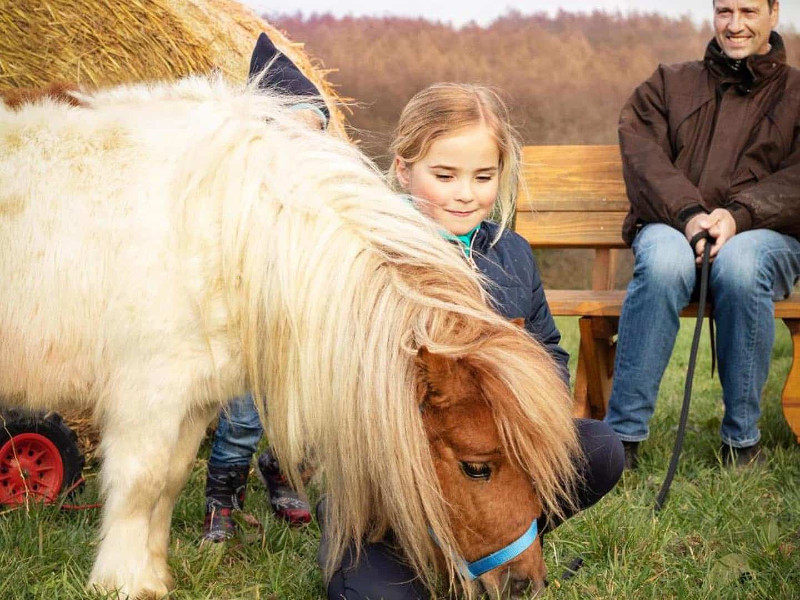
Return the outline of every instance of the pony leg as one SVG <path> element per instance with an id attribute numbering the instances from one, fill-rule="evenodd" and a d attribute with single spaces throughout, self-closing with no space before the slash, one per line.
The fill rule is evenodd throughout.
<path id="1" fill-rule="evenodd" d="M 167 484 L 157 503 L 150 520 L 150 533 L 148 545 L 153 561 L 153 565 L 162 580 L 170 588 L 174 587 L 174 580 L 170 572 L 167 561 L 172 514 L 178 496 L 185 485 L 190 473 L 201 442 L 204 437 L 208 425 L 219 411 L 217 405 L 191 416 L 182 423 L 178 442 L 171 455 Z"/>
<path id="2" fill-rule="evenodd" d="M 184 407 L 177 403 L 178 393 L 171 397 L 172 402 L 144 401 L 146 393 L 116 398 L 104 416 L 102 442 L 103 466 L 102 470 L 105 499 L 99 551 L 90 577 L 89 586 L 105 592 L 113 592 L 122 597 L 143 598 L 159 598 L 168 593 L 171 577 L 166 581 L 161 577 L 166 568 L 157 568 L 148 543 L 152 515 L 167 487 L 173 450 L 177 445 L 182 425 L 187 416 Z"/>

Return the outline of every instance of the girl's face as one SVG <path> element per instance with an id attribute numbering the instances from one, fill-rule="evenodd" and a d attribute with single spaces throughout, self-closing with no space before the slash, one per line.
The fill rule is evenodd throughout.
<path id="1" fill-rule="evenodd" d="M 407 165 L 400 157 L 396 157 L 396 172 L 398 180 L 407 193 L 420 200 L 419 209 L 453 235 L 466 234 L 489 216 L 497 196 L 500 156 L 499 148 L 490 131 L 485 125 L 479 124 L 462 128 L 447 136 L 439 138 L 432 143 L 426 155 L 412 165 Z"/>

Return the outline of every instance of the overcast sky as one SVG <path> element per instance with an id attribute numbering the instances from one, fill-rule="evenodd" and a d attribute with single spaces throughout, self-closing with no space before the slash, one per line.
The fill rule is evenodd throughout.
<path id="1" fill-rule="evenodd" d="M 276 12 L 293 14 L 299 12 L 307 15 L 313 13 L 331 13 L 338 16 L 350 15 L 359 16 L 365 15 L 380 16 L 394 15 L 421 16 L 431 20 L 443 20 L 459 26 L 472 20 L 484 25 L 513 7 L 523 13 L 546 12 L 552 14 L 561 9 L 572 12 L 590 12 L 595 9 L 610 11 L 631 12 L 657 12 L 670 16 L 688 15 L 697 22 L 711 19 L 712 11 L 712 0 L 521 0 L 514 2 L 483 0 L 279 0 L 239 0 L 255 9 L 258 14 Z M 800 31 L 800 0 L 781 0 L 780 23 Z"/>

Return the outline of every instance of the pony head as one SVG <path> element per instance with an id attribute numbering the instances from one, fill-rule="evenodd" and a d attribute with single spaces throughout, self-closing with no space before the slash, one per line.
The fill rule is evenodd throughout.
<path id="1" fill-rule="evenodd" d="M 435 469 L 447 506 L 447 512 L 458 546 L 458 554 L 464 562 L 462 570 L 469 578 L 477 577 L 480 588 L 499 596 L 505 591 L 512 598 L 531 589 L 541 589 L 546 574 L 540 538 L 531 536 L 512 558 L 488 562 L 486 572 L 473 566 L 515 543 L 542 515 L 542 504 L 535 492 L 530 475 L 502 440 L 496 414 L 503 414 L 502 399 L 507 392 L 504 387 L 470 359 L 450 359 L 431 354 L 423 347 L 419 353 L 420 368 L 423 375 L 420 407 Z"/>

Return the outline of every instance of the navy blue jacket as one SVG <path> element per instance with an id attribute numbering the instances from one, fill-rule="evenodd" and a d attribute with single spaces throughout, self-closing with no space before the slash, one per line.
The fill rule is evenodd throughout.
<path id="1" fill-rule="evenodd" d="M 540 275 L 529 244 L 524 238 L 512 231 L 506 230 L 496 244 L 491 246 L 499 227 L 495 224 L 484 220 L 473 239 L 471 257 L 477 267 L 492 283 L 488 291 L 499 313 L 509 319 L 521 317 L 525 319 L 525 329 L 544 346 L 557 362 L 565 381 L 569 383 L 568 354 L 559 344 L 561 337 L 546 301 Z"/>

